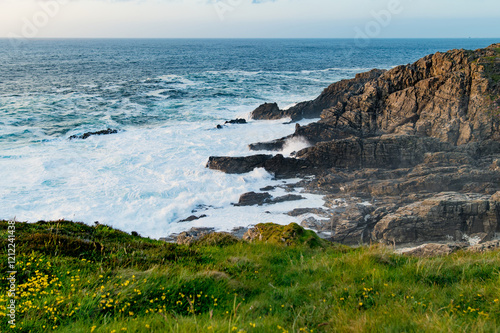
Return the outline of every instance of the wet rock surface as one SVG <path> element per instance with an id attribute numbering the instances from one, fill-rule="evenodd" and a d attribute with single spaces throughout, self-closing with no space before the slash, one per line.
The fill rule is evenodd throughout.
<path id="1" fill-rule="evenodd" d="M 82 135 L 73 135 L 69 137 L 70 140 L 77 139 L 87 139 L 92 136 L 98 136 L 105 135 L 114 134 L 118 133 L 118 130 L 109 128 L 108 129 L 94 132 L 87 132 Z"/>
<path id="2" fill-rule="evenodd" d="M 201 219 L 207 217 L 207 215 L 203 214 L 199 216 L 193 215 L 192 215 L 187 218 L 180 220 L 179 223 L 186 222 L 190 222 Z"/>
<path id="3" fill-rule="evenodd" d="M 264 193 L 248 192 L 249 193 L 242 194 L 239 199 L 239 203 L 233 204 L 236 206 L 249 206 L 269 204 L 275 204 L 290 201 L 294 201 L 306 199 L 304 197 L 296 194 L 289 194 L 273 198 L 269 193 L 265 192 Z"/>
<path id="4" fill-rule="evenodd" d="M 239 199 L 239 202 L 234 206 L 246 206 L 263 205 L 270 202 L 272 197 L 268 192 L 262 193 L 250 192 L 248 193 L 242 194 Z"/>

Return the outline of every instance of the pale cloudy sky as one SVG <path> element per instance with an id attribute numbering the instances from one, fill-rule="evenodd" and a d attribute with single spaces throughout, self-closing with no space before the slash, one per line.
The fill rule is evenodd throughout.
<path id="1" fill-rule="evenodd" d="M 0 0 L 0 37 L 18 36 L 25 37 L 75 37 L 162 38 L 353 38 L 362 33 L 378 38 L 410 37 L 500 37 L 500 0 L 305 0 Z"/>

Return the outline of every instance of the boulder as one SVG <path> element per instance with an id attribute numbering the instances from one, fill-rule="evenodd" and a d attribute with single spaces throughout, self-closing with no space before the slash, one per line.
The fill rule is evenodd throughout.
<path id="1" fill-rule="evenodd" d="M 263 205 L 267 203 L 270 203 L 271 201 L 272 196 L 268 193 L 267 192 L 263 193 L 247 192 L 249 193 L 242 194 L 239 199 L 239 202 L 234 206 L 246 206 Z"/>

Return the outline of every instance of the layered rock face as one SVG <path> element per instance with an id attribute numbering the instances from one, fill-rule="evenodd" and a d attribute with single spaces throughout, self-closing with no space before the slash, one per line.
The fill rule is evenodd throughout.
<path id="1" fill-rule="evenodd" d="M 500 212 L 500 203 L 496 197 L 474 194 L 443 193 L 434 197 L 399 208 L 396 212 L 386 215 L 375 225 L 372 235 L 374 239 L 381 239 L 388 243 L 412 243 L 434 241 L 441 241 L 444 234 L 450 240 L 460 241 L 470 239 L 479 241 L 490 241 L 500 229 L 500 224 L 498 220 Z"/>
<path id="2" fill-rule="evenodd" d="M 296 125 L 295 134 L 266 143 L 256 143 L 249 147 L 254 150 L 280 150 L 288 138 L 301 137 L 313 145 L 296 153 L 295 158 L 285 158 L 280 155 L 259 155 L 241 158 L 211 157 L 207 167 L 233 173 L 247 172 L 256 167 L 263 167 L 281 177 L 315 175 L 315 179 L 306 183 L 309 191 L 327 194 L 333 199 L 359 197 L 369 200 L 373 204 L 361 206 L 357 203 L 347 209 L 331 209 L 329 221 L 318 223 L 316 229 L 331 232 L 331 240 L 350 244 L 377 241 L 399 244 L 454 240 L 476 234 L 488 235 L 481 240 L 493 239 L 498 229 L 499 207 L 492 195 L 500 189 L 500 43 L 477 51 L 456 50 L 427 56 L 412 64 L 397 67 L 387 71 L 375 70 L 332 84 L 314 101 L 300 103 L 287 110 L 280 110 L 276 104 L 265 104 L 251 113 L 255 119 L 275 119 L 285 117 L 295 120 L 320 117 L 321 121 L 305 126 Z"/>

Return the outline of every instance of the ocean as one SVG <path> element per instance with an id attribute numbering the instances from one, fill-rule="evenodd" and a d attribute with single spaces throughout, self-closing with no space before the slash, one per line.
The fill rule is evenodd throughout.
<path id="1" fill-rule="evenodd" d="M 323 201 L 320 195 L 304 194 L 306 200 L 256 207 L 234 207 L 240 195 L 270 185 L 280 185 L 270 193 L 276 197 L 285 193 L 283 186 L 299 180 L 276 180 L 262 168 L 243 175 L 229 175 L 204 168 L 209 156 L 240 156 L 252 154 L 246 146 L 250 143 L 275 139 L 293 133 L 295 126 L 285 120 L 255 121 L 249 119 L 249 113 L 263 102 L 277 102 L 282 109 L 318 96 L 329 84 L 373 68 L 389 69 L 397 65 L 411 63 L 428 54 L 456 48 L 478 49 L 499 41 L 490 39 L 374 39 L 360 46 L 353 40 L 327 39 L 76 39 L 32 40 L 19 44 L 0 38 L 0 218 L 28 221 L 68 219 L 92 224 L 96 221 L 130 232 L 137 231 L 142 235 L 157 238 L 194 227 L 213 227 L 221 231 L 262 222 L 291 223 L 304 219 L 284 214 L 293 208 L 322 206 Z M 69 137 L 109 128 L 119 130 L 116 134 L 77 139 Z M 249 123 L 228 125 L 218 130 L 216 126 L 234 118 L 246 118 Z M 307 145 L 298 140 L 285 147 L 284 155 Z M 207 217 L 191 222 L 178 222 L 192 215 Z M 302 120 L 301 125 L 316 120 Z"/>

